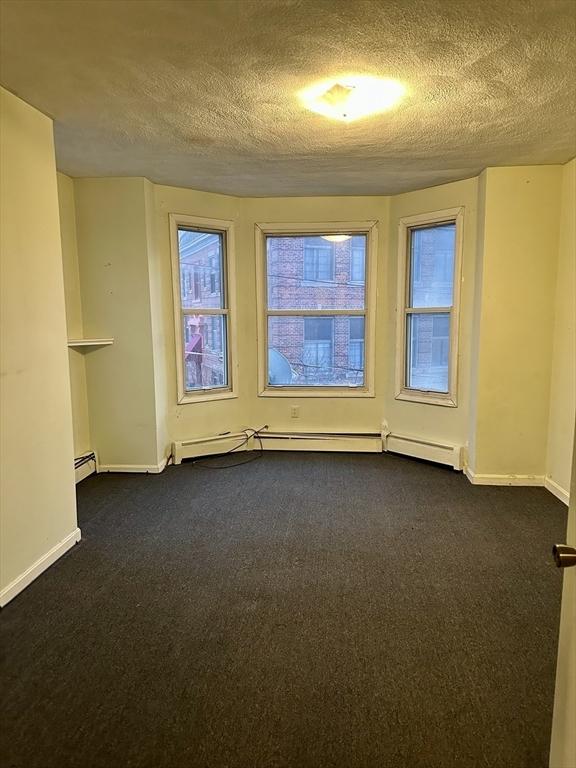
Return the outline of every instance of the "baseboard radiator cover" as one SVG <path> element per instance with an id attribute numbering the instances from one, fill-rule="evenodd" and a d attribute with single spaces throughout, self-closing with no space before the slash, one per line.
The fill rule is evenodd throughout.
<path id="1" fill-rule="evenodd" d="M 310 451 L 329 452 L 361 452 L 378 453 L 382 452 L 382 438 L 380 433 L 307 433 L 285 432 L 265 432 L 261 434 L 262 446 L 264 450 Z M 258 447 L 257 439 L 254 446 Z"/>
<path id="2" fill-rule="evenodd" d="M 90 475 L 98 471 L 97 455 L 93 451 L 89 451 L 75 458 L 75 483 L 77 484 Z"/>
<path id="3" fill-rule="evenodd" d="M 457 470 L 462 470 L 462 446 L 434 441 L 414 436 L 397 434 L 393 432 L 383 432 L 382 439 L 385 452 L 396 453 L 450 466 Z"/>
<path id="4" fill-rule="evenodd" d="M 184 459 L 225 453 L 229 451 L 249 451 L 257 449 L 270 450 L 335 452 L 362 452 L 379 453 L 383 451 L 391 452 L 452 466 L 456 470 L 462 470 L 462 446 L 446 444 L 416 437 L 387 432 L 377 433 L 330 433 L 312 432 L 308 433 L 284 431 L 262 431 L 259 438 L 251 435 L 251 430 L 215 435 L 174 442 L 172 446 L 174 464 L 179 464 Z"/>
<path id="5" fill-rule="evenodd" d="M 142 465 L 140 464 L 97 464 L 97 473 L 128 473 L 151 474 L 159 474 L 163 472 L 168 463 L 169 457 L 165 457 L 162 461 L 157 464 Z"/>
<path id="6" fill-rule="evenodd" d="M 222 454 L 230 451 L 239 452 L 253 449 L 253 438 L 249 437 L 250 431 L 245 432 L 239 431 L 178 441 L 172 442 L 172 456 L 174 464 L 181 464 L 183 459 L 195 458 L 199 458 L 204 456 Z"/>
<path id="7" fill-rule="evenodd" d="M 172 452 L 174 464 L 179 464 L 185 459 L 225 453 L 229 451 L 239 452 L 263 449 L 264 450 L 352 452 L 382 452 L 382 441 L 380 433 L 307 433 L 263 431 L 254 437 L 251 429 L 245 432 L 241 431 L 172 442 Z"/>

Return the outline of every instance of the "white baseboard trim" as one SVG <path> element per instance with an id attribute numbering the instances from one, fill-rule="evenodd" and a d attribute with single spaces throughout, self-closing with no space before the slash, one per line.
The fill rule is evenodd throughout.
<path id="1" fill-rule="evenodd" d="M 78 527 L 61 541 L 53 547 L 24 572 L 3 589 L 0 593 L 0 607 L 3 607 L 22 591 L 34 580 L 57 560 L 77 543 L 81 540 L 81 532 Z"/>
<path id="2" fill-rule="evenodd" d="M 98 464 L 98 472 L 103 473 L 107 472 L 114 473 L 145 473 L 158 474 L 162 472 L 166 465 L 167 460 L 165 459 L 157 465 L 141 465 L 107 464 Z"/>
<path id="3" fill-rule="evenodd" d="M 472 484 L 481 485 L 506 486 L 544 486 L 544 476 L 536 475 L 500 474 L 478 474 L 473 472 L 469 467 L 465 467 L 464 472 L 466 476 Z"/>
<path id="4" fill-rule="evenodd" d="M 544 482 L 545 488 L 558 498 L 561 501 L 568 506 L 570 499 L 570 495 L 568 491 L 567 491 L 549 477 L 545 477 Z"/>

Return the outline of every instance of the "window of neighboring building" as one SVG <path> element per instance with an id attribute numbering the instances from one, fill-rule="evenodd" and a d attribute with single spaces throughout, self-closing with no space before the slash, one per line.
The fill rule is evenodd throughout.
<path id="1" fill-rule="evenodd" d="M 230 364 L 232 329 L 229 291 L 230 277 L 230 243 L 232 227 L 230 222 L 211 222 L 209 227 L 204 225 L 204 220 L 183 216 L 171 215 L 176 329 L 177 338 L 179 402 L 190 402 L 198 399 L 233 396 Z"/>
<path id="2" fill-rule="evenodd" d="M 200 272 L 197 268 L 193 268 L 193 296 L 196 301 L 201 300 L 201 277 Z"/>
<path id="3" fill-rule="evenodd" d="M 314 282 L 318 283 L 327 282 L 332 282 L 334 279 L 334 244 L 324 240 L 320 237 L 306 237 L 304 240 L 304 251 L 303 266 L 304 280 L 308 282 Z"/>
<path id="4" fill-rule="evenodd" d="M 397 398 L 448 405 L 456 405 L 456 360 L 459 274 L 462 209 L 452 209 L 434 214 L 404 218 L 400 223 L 400 279 L 399 298 L 403 305 L 398 337 Z"/>
<path id="5" fill-rule="evenodd" d="M 219 290 L 219 278 L 220 272 L 218 263 L 218 259 L 215 257 L 210 257 L 210 293 L 213 294 L 217 293 Z"/>
<path id="6" fill-rule="evenodd" d="M 364 364 L 364 318 L 355 317 L 349 319 L 349 364 L 351 372 L 355 372 L 363 370 Z"/>
<path id="7" fill-rule="evenodd" d="M 351 282 L 358 283 L 364 283 L 365 279 L 365 268 L 364 245 L 362 238 L 352 237 L 351 249 L 350 278 Z"/>
<path id="8" fill-rule="evenodd" d="M 327 375 L 329 378 L 334 364 L 333 350 L 334 318 L 318 318 L 308 317 L 303 320 L 303 376 L 313 384 Z"/>
<path id="9" fill-rule="evenodd" d="M 367 226 L 341 230 L 336 234 L 316 229 L 315 235 L 305 231 L 287 233 L 273 230 L 281 225 L 261 225 L 267 229 L 262 234 L 263 251 L 260 255 L 262 294 L 265 298 L 261 319 L 263 343 L 260 350 L 260 377 L 262 394 L 281 394 L 297 388 L 307 389 L 309 394 L 321 395 L 322 391 L 357 390 L 359 394 L 372 394 L 372 370 L 367 370 L 365 352 L 370 325 L 366 321 L 371 315 L 373 300 L 366 279 L 370 249 L 375 235 L 372 221 Z"/>

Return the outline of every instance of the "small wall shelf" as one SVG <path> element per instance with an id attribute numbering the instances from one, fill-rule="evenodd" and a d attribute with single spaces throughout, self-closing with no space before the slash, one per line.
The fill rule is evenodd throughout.
<path id="1" fill-rule="evenodd" d="M 115 339 L 112 338 L 104 338 L 100 339 L 68 339 L 68 347 L 75 348 L 85 348 L 105 346 L 112 345 Z"/>

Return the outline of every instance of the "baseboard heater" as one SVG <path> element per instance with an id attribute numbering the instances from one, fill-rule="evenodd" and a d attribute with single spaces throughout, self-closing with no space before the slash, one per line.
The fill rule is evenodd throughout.
<path id="1" fill-rule="evenodd" d="M 431 441 L 413 436 L 396 434 L 392 433 L 383 433 L 383 451 L 405 455 L 451 466 L 456 470 L 462 470 L 462 450 L 461 446 Z"/>
<path id="2" fill-rule="evenodd" d="M 94 452 L 90 451 L 74 459 L 75 479 L 76 484 L 97 471 L 97 459 Z"/>
<path id="3" fill-rule="evenodd" d="M 249 432 L 229 432 L 223 434 L 191 439 L 182 441 L 175 441 L 172 445 L 172 455 L 174 464 L 180 464 L 183 459 L 196 458 L 204 456 L 222 454 L 232 450 L 240 452 L 248 450 L 252 450 L 252 438 L 248 438 Z"/>
<path id="4" fill-rule="evenodd" d="M 262 431 L 259 436 L 252 436 L 250 429 L 245 431 L 233 432 L 181 441 L 175 441 L 172 446 L 173 464 L 179 464 L 185 459 L 225 453 L 231 451 L 237 452 L 257 450 L 261 446 L 263 450 L 292 451 L 357 452 L 380 453 L 384 451 L 405 455 L 451 466 L 457 470 L 461 469 L 461 447 L 427 440 L 418 437 L 388 433 L 306 433 Z"/>
<path id="5" fill-rule="evenodd" d="M 262 443 L 264 450 L 311 451 L 344 452 L 370 452 L 377 453 L 382 452 L 382 438 L 380 433 L 306 433 L 284 432 L 265 432 L 261 434 Z"/>
<path id="6" fill-rule="evenodd" d="M 251 429 L 244 432 L 233 432 L 182 441 L 175 441 L 172 446 L 174 464 L 180 464 L 183 459 L 226 453 L 233 450 L 238 452 L 256 450 L 262 446 L 262 450 L 369 452 L 382 452 L 382 439 L 380 433 L 321 433 L 261 432 L 259 437 L 251 437 Z"/>

